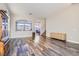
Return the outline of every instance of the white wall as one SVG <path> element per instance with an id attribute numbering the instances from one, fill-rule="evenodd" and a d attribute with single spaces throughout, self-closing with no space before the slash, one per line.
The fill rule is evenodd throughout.
<path id="1" fill-rule="evenodd" d="M 10 36 L 11 38 L 18 38 L 18 37 L 29 37 L 32 36 L 32 31 L 34 31 L 34 26 L 32 26 L 32 31 L 23 31 L 21 32 L 21 31 L 16 31 L 16 24 L 15 24 L 17 20 L 20 20 L 20 19 L 32 20 L 32 24 L 34 24 L 35 21 L 34 20 L 39 20 L 32 17 L 28 15 L 29 14 L 29 12 L 32 12 L 33 10 L 32 10 L 28 8 L 29 6 L 28 7 L 24 7 L 27 6 L 27 5 L 24 4 L 24 5 L 20 5 L 20 4 L 7 4 L 8 5 L 8 8 L 10 12 L 10 19 L 11 19 L 10 28 L 11 31 L 10 32 L 11 32 L 11 36 Z M 44 24 L 44 20 L 43 19 L 40 19 L 41 20 L 41 34 L 45 31 L 45 24 Z M 33 13 L 33 16 L 34 16 L 35 12 L 37 17 L 37 12 L 36 11 Z M 45 13 L 42 14 L 42 13 L 41 13 L 41 15 L 43 15 L 44 17 Z M 44 11 L 41 11 L 41 10 L 40 11 L 37 9 L 40 12 L 44 12 L 45 10 Z M 40 15 L 40 13 L 38 13 L 38 15 Z M 49 14 L 50 12 L 48 12 Z M 41 8 L 41 9 L 44 10 Z M 54 9 L 51 9 L 54 10 Z M 47 10 L 48 11 L 48 9 Z M 60 4 L 61 5 L 61 4 Z M 54 5 L 53 5 L 54 6 Z M 34 8 L 33 8 L 34 9 Z M 47 12 L 46 12 L 47 13 Z M 43 15 L 44 14 L 44 15 Z M 48 14 L 47 14 L 48 15 Z"/>
<path id="2" fill-rule="evenodd" d="M 0 10 L 7 10 L 6 5 L 7 4 L 1 3 L 0 4 Z"/>
<path id="3" fill-rule="evenodd" d="M 32 32 L 33 31 L 34 31 L 34 25 L 33 27 L 34 21 L 35 20 L 37 20 L 31 15 L 29 15 L 30 11 L 29 13 L 25 7 L 23 7 L 24 8 L 23 10 L 22 7 L 23 6 L 21 6 L 14 4 L 10 4 L 12 5 L 7 4 L 8 6 L 9 11 L 10 15 L 10 37 L 13 38 L 17 38 L 30 37 L 32 36 Z M 23 31 L 16 31 L 16 21 L 18 20 L 28 20 L 32 21 L 32 27 L 32 31 Z M 17 6 L 18 6 L 18 7 L 17 8 Z"/>
<path id="4" fill-rule="evenodd" d="M 75 43 L 79 43 L 79 4 L 75 4 L 71 6 L 66 9 L 63 10 L 54 16 L 54 15 L 51 17 L 47 19 L 46 20 L 46 32 L 47 30 L 46 35 L 47 36 L 49 37 L 51 32 L 66 32 L 67 34 L 67 41 L 74 42 Z"/>
<path id="5" fill-rule="evenodd" d="M 28 16 L 24 16 L 23 14 L 19 15 L 16 15 L 11 18 L 11 38 L 18 38 L 27 37 L 31 37 L 32 35 L 32 31 L 16 31 L 16 21 L 19 20 L 28 20 L 33 21 L 34 19 L 32 17 L 27 15 Z M 32 21 L 32 23 L 33 23 L 33 22 Z M 33 27 L 32 26 L 32 28 L 33 28 Z"/>
<path id="6" fill-rule="evenodd" d="M 46 30 L 46 19 L 45 18 L 41 18 L 40 20 L 41 24 L 41 34 L 40 32 L 41 36 Z"/>
<path id="7" fill-rule="evenodd" d="M 9 30 L 11 30 L 11 34 L 10 37 L 13 38 L 17 38 L 28 37 L 32 37 L 32 32 L 35 32 L 34 23 L 39 20 L 40 20 L 41 30 L 41 35 L 45 30 L 45 22 L 43 21 L 46 21 L 42 18 L 36 18 L 31 15 L 30 16 L 26 10 L 24 10 L 24 11 L 20 9 L 19 11 L 18 8 L 14 8 L 16 9 L 12 10 L 12 5 L 10 8 L 11 12 L 10 13 L 11 18 L 10 16 L 11 21 L 10 25 L 11 23 L 10 27 L 11 25 L 11 29 Z M 32 31 L 16 31 L 16 21 L 18 20 L 22 20 L 20 19 L 25 20 L 23 19 L 27 20 L 31 20 L 32 22 Z M 22 13 L 22 11 L 23 11 L 23 12 Z M 26 12 L 25 13 L 25 11 L 26 11 Z"/>

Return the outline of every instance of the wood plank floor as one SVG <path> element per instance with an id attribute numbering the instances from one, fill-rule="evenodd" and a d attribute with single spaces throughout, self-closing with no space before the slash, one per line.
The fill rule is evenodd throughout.
<path id="1" fill-rule="evenodd" d="M 46 39 L 42 37 L 38 37 L 38 35 L 35 39 L 35 40 L 30 39 L 32 38 L 20 39 L 15 39 L 11 40 L 10 45 L 10 51 L 8 55 L 9 56 L 79 56 L 79 50 L 77 50 L 74 48 L 68 47 L 65 42 L 60 41 L 52 39 L 46 38 Z"/>

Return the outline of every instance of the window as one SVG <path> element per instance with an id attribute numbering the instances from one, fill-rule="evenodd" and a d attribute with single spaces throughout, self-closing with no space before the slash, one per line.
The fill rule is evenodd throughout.
<path id="1" fill-rule="evenodd" d="M 16 22 L 16 30 L 19 31 L 28 31 L 32 30 L 32 22 L 31 21 L 23 20 L 19 20 L 17 21 Z"/>

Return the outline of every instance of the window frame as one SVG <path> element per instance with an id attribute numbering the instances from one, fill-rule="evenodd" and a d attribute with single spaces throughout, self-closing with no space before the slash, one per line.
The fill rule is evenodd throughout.
<path id="1" fill-rule="evenodd" d="M 27 31 L 31 31 L 32 29 L 32 22 L 27 20 L 17 20 L 16 23 L 16 31 Z M 22 29 L 18 30 L 17 26 L 18 28 L 18 23 L 23 24 L 24 24 L 24 26 L 23 30 Z M 25 24 L 29 24 L 31 26 L 28 28 L 31 28 L 26 30 L 26 25 Z"/>

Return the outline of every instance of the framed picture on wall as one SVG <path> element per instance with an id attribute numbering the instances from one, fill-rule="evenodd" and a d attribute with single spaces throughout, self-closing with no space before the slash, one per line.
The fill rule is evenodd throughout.
<path id="1" fill-rule="evenodd" d="M 16 31 L 31 31 L 32 29 L 32 22 L 31 21 L 23 20 L 20 20 L 16 21 Z"/>

